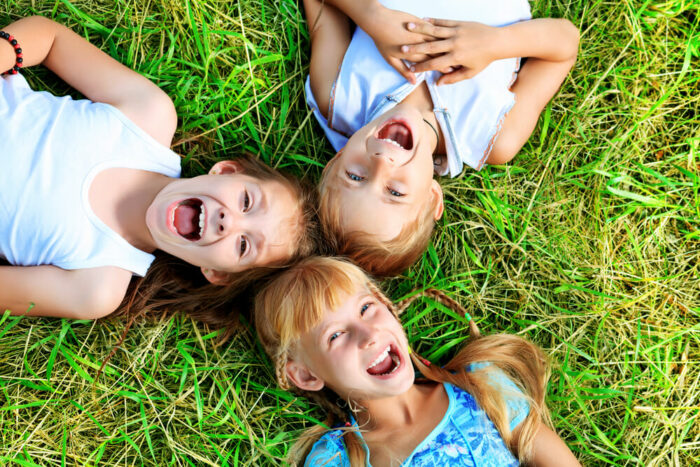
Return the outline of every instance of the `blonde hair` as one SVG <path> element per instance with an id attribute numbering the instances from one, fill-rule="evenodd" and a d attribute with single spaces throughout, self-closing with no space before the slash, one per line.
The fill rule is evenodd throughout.
<path id="1" fill-rule="evenodd" d="M 380 240 L 374 235 L 364 231 L 346 231 L 341 220 L 340 191 L 337 184 L 329 182 L 329 175 L 339 158 L 340 152 L 325 166 L 319 185 L 319 215 L 324 234 L 329 240 L 338 254 L 348 257 L 367 271 L 377 277 L 388 277 L 400 274 L 417 261 L 428 245 L 435 223 L 434 216 L 434 204 L 427 200 L 418 216 L 405 224 L 397 236 L 387 241 Z"/>
<path id="2" fill-rule="evenodd" d="M 422 296 L 430 297 L 465 317 L 466 312 L 459 304 L 440 291 L 429 289 L 394 305 L 360 268 L 343 259 L 324 257 L 311 257 L 282 272 L 261 289 L 255 299 L 255 323 L 261 342 L 274 364 L 277 381 L 281 388 L 293 390 L 316 402 L 328 412 L 325 426 L 332 426 L 350 421 L 348 413 L 340 407 L 345 404 L 330 389 L 324 388 L 320 391 L 304 391 L 291 386 L 286 375 L 286 366 L 290 353 L 301 337 L 320 322 L 327 310 L 337 309 L 344 298 L 356 291 L 358 287 L 366 287 L 399 319 L 399 315 L 416 299 Z M 410 353 L 413 362 L 424 377 L 435 382 L 448 382 L 470 393 L 497 428 L 505 443 L 518 457 L 522 463 L 532 458 L 532 445 L 540 417 L 549 422 L 548 412 L 544 403 L 545 385 L 548 375 L 546 358 L 538 347 L 522 338 L 510 335 L 496 335 L 481 337 L 474 320 L 469 320 L 470 337 L 466 344 L 450 362 L 443 367 L 432 365 L 414 352 Z M 522 425 L 517 445 L 513 444 L 504 399 L 489 383 L 489 367 L 466 372 L 466 367 L 473 362 L 490 362 L 492 367 L 498 367 L 522 389 L 530 405 L 530 411 Z M 313 444 L 327 430 L 320 425 L 310 429 L 297 441 L 290 454 L 291 464 L 302 463 Z M 363 444 L 354 427 L 344 428 L 343 437 L 352 466 L 365 466 Z"/>

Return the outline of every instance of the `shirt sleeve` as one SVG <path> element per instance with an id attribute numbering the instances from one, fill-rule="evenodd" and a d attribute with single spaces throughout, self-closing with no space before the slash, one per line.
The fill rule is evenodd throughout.
<path id="1" fill-rule="evenodd" d="M 323 435 L 312 447 L 305 460 L 304 467 L 338 466 L 345 467 L 351 467 L 345 451 L 345 447 L 341 431 L 330 431 Z"/>
<path id="2" fill-rule="evenodd" d="M 505 402 L 508 415 L 509 427 L 512 432 L 519 424 L 523 422 L 529 413 L 530 408 L 527 398 L 517 385 L 500 369 L 487 362 L 478 362 L 470 364 L 467 368 L 467 371 L 475 371 L 482 370 L 486 371 L 489 384 L 496 390 L 500 392 Z"/>
<path id="3" fill-rule="evenodd" d="M 330 127 L 327 120 L 318 109 L 318 105 L 311 90 L 310 81 L 310 77 L 307 76 L 305 86 L 306 102 L 312 110 L 315 117 L 318 122 L 323 129 L 326 136 L 335 150 L 338 151 L 344 147 L 348 141 L 348 137 Z"/>

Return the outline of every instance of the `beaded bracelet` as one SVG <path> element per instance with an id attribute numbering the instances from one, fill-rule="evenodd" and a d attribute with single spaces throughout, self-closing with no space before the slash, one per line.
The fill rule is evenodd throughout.
<path id="1" fill-rule="evenodd" d="M 14 66 L 9 70 L 2 74 L 17 74 L 20 69 L 23 65 L 23 57 L 22 50 L 19 45 L 16 39 L 12 35 L 7 33 L 4 31 L 0 31 L 0 38 L 7 40 L 13 47 L 16 55 L 16 62 Z"/>

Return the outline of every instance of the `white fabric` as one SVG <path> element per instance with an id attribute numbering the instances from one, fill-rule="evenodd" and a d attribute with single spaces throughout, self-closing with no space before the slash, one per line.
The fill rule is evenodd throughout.
<path id="1" fill-rule="evenodd" d="M 519 57 L 495 61 L 473 78 L 450 85 L 436 86 L 436 82 L 441 75 L 438 71 L 417 74 L 417 85 L 411 85 L 383 59 L 370 37 L 358 27 L 345 54 L 331 93 L 327 120 L 319 111 L 307 76 L 306 87 L 307 101 L 336 151 L 342 148 L 353 133 L 400 102 L 425 80 L 433 101 L 435 114 L 446 140 L 448 166 L 441 175 L 449 173 L 451 177 L 460 175 L 464 163 L 478 170 L 482 167 L 501 126 L 503 118 L 515 102 L 515 95 L 509 90 L 519 68 Z M 385 7 L 407 12 L 417 16 L 479 22 L 493 26 L 503 26 L 532 18 L 527 0 L 380 0 Z"/>
<path id="2" fill-rule="evenodd" d="M 112 106 L 87 100 L 73 100 L 70 96 L 57 97 L 49 93 L 32 91 L 24 78 L 18 74 L 0 79 L 0 169 L 0 252 L 11 264 L 26 266 L 51 264 L 65 269 L 78 269 L 105 266 L 116 266 L 143 276 L 155 257 L 134 247 L 108 227 L 93 213 L 88 200 L 88 190 L 96 174 L 105 169 L 114 167 L 140 169 L 175 177 L 180 175 L 180 157 L 159 143 Z"/>

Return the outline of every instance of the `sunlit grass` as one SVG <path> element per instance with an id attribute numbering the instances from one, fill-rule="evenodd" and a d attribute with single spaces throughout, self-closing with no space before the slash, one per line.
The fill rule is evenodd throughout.
<path id="1" fill-rule="evenodd" d="M 546 349 L 553 363 L 548 398 L 557 430 L 585 465 L 692 465 L 700 463 L 700 277 L 700 121 L 698 4 L 688 1 L 650 2 L 537 2 L 532 5 L 535 16 L 564 16 L 576 23 L 582 34 L 578 63 L 541 118 L 538 128 L 513 164 L 442 180 L 448 208 L 427 254 L 405 276 L 386 283 L 395 300 L 428 286 L 441 288 L 463 303 L 485 332 L 522 333 Z M 305 402 L 276 389 L 269 363 L 251 333 L 243 333 L 219 348 L 216 335 L 183 318 L 137 323 L 97 381 L 97 370 L 120 336 L 125 323 L 116 320 L 99 323 L 0 317 L 0 462 L 22 465 L 102 464 L 107 465 L 273 465 L 281 462 L 298 431 L 321 415 Z M 258 154 L 266 161 L 315 180 L 332 151 L 304 104 L 302 81 L 307 71 L 308 40 L 302 15 L 293 1 L 155 0 L 149 2 L 0 0 L 0 24 L 23 15 L 41 13 L 70 26 L 110 54 L 157 82 L 175 100 L 180 126 L 173 148 L 183 156 L 186 175 L 202 174 L 214 161 L 247 151 Z M 436 359 L 447 355 L 464 339 L 464 326 L 431 301 L 423 301 L 407 312 L 407 331 L 424 354 Z M 26 73 L 34 87 L 65 93 L 67 88 L 44 70 Z"/>

